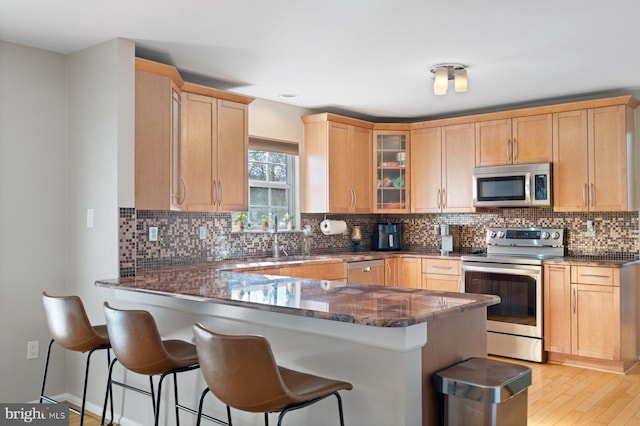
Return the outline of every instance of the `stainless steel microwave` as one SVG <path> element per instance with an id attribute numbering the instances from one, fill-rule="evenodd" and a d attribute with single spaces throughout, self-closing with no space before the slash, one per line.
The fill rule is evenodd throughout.
<path id="1" fill-rule="evenodd" d="M 539 163 L 535 164 L 529 164 L 483 167 L 473 168 L 473 206 L 478 207 L 550 207 L 552 203 L 552 170 L 551 163 Z"/>

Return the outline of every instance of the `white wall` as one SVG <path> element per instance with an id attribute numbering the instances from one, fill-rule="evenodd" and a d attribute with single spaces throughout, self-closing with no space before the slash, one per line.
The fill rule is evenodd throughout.
<path id="1" fill-rule="evenodd" d="M 69 253 L 68 292 L 82 297 L 89 317 L 94 323 L 104 323 L 103 302 L 110 299 L 112 292 L 94 287 L 95 280 L 106 277 L 115 278 L 118 273 L 119 188 L 125 188 L 123 199 L 130 206 L 132 202 L 133 175 L 132 171 L 134 91 L 134 43 L 123 40 L 114 40 L 67 56 L 69 160 Z M 99 354 L 93 365 L 100 374 L 94 374 L 87 396 L 88 400 L 99 405 L 104 395 L 105 367 L 104 354 Z M 83 355 L 73 354 L 68 357 L 68 376 L 67 391 L 77 396 L 81 395 Z M 94 209 L 94 228 L 87 228 L 87 209 Z"/>
<path id="2" fill-rule="evenodd" d="M 102 303 L 112 295 L 110 291 L 98 289 L 94 286 L 95 279 L 118 276 L 118 245 L 119 207 L 133 207 L 134 67 L 134 44 L 124 40 L 115 40 L 66 56 L 0 41 L 0 187 L 0 360 L 0 402 L 21 402 L 37 400 L 49 336 L 41 301 L 41 291 L 47 291 L 53 294 L 76 294 L 82 297 L 92 323 L 104 323 Z M 50 395 L 68 393 L 81 396 L 84 356 L 70 353 L 54 346 L 53 357 L 47 389 Z M 93 364 L 92 384 L 88 394 L 89 401 L 99 405 L 103 399 L 106 364 L 100 353 Z M 26 361 L 26 343 L 29 339 L 40 342 L 40 358 Z M 88 208 L 94 209 L 94 227 L 87 228 L 86 213 Z"/>
<path id="3" fill-rule="evenodd" d="M 41 292 L 45 290 L 55 294 L 65 293 L 68 253 L 67 186 L 67 157 L 65 56 L 53 53 L 0 41 L 0 328 L 0 402 L 23 402 L 37 399 L 43 364 L 49 337 L 41 301 Z M 50 389 L 61 392 L 64 388 L 64 362 L 57 362 L 51 372 Z M 26 361 L 26 349 L 28 340 L 39 340 L 41 358 Z"/>

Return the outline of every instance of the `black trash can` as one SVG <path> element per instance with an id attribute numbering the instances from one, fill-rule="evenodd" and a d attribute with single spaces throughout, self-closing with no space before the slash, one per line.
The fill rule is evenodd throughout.
<path id="1" fill-rule="evenodd" d="M 444 423 L 448 425 L 490 425 L 495 426 L 506 425 L 510 426 L 527 424 L 528 387 L 532 382 L 530 368 L 521 365 L 483 358 L 471 358 L 434 374 L 434 383 L 436 390 L 444 395 Z"/>

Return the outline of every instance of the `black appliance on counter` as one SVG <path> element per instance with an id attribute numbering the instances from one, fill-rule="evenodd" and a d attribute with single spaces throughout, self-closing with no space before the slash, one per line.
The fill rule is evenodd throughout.
<path id="1" fill-rule="evenodd" d="M 373 250 L 386 251 L 401 250 L 401 224 L 397 223 L 375 223 L 373 230 L 373 236 L 372 238 Z"/>

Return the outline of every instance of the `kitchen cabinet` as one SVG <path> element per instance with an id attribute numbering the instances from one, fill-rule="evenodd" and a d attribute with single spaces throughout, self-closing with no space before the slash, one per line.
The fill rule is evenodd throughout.
<path id="1" fill-rule="evenodd" d="M 415 213 L 467 212 L 474 211 L 472 204 L 472 172 L 475 160 L 475 129 L 473 123 L 420 129 L 411 131 L 412 186 L 411 211 Z"/>
<path id="2" fill-rule="evenodd" d="M 638 206 L 637 188 L 633 185 L 637 171 L 638 155 L 634 138 L 634 120 L 633 109 L 625 105 L 610 106 L 557 113 L 553 114 L 554 205 L 554 211 L 615 211 L 636 210 Z"/>
<path id="3" fill-rule="evenodd" d="M 178 87 L 169 76 L 137 69 L 135 79 L 135 205 L 138 210 L 185 210 L 185 198 L 183 172 L 183 160 L 181 156 L 180 138 L 181 130 L 181 93 Z"/>
<path id="4" fill-rule="evenodd" d="M 620 269 L 593 267 L 571 266 L 571 289 L 573 301 L 571 313 L 571 342 L 572 354 L 589 357 L 611 360 L 620 360 L 620 286 L 619 277 L 616 273 Z"/>
<path id="5" fill-rule="evenodd" d="M 374 148 L 373 157 L 374 181 L 375 185 L 374 190 L 375 195 L 373 200 L 374 212 L 379 213 L 410 213 L 409 191 L 410 183 L 410 132 L 406 131 L 382 130 L 373 132 Z"/>
<path id="6" fill-rule="evenodd" d="M 456 259 L 433 259 L 422 259 L 422 288 L 428 290 L 436 290 L 454 292 L 461 292 L 461 261 Z"/>
<path id="7" fill-rule="evenodd" d="M 623 372 L 634 366 L 638 359 L 637 332 L 638 292 L 635 288 L 638 277 L 638 266 L 631 266 L 622 268 L 575 265 L 544 265 L 544 318 L 545 348 L 548 352 L 549 360 Z"/>
<path id="8" fill-rule="evenodd" d="M 185 155 L 185 174 L 187 211 L 219 211 L 248 210 L 248 186 L 247 163 L 248 137 L 247 108 L 245 104 L 193 93 L 186 93 L 183 102 L 183 148 Z"/>
<path id="9" fill-rule="evenodd" d="M 312 263 L 308 264 L 284 266 L 280 268 L 280 275 L 301 278 L 307 278 L 319 280 L 329 280 L 346 282 L 347 278 L 347 262 L 337 261 L 339 262 L 321 263 Z"/>
<path id="10" fill-rule="evenodd" d="M 476 158 L 475 163 L 476 167 L 485 166 L 547 162 L 552 161 L 552 114 L 541 114 L 528 116 L 476 122 Z"/>
<path id="11" fill-rule="evenodd" d="M 398 259 L 397 279 L 398 287 L 407 288 L 413 288 L 420 289 L 422 288 L 421 277 L 421 259 L 413 257 L 402 257 Z"/>
<path id="12" fill-rule="evenodd" d="M 544 290 L 543 294 L 544 302 L 544 349 L 547 351 L 569 354 L 571 353 L 571 301 L 570 266 L 566 265 L 551 265 L 544 267 Z"/>
<path id="13" fill-rule="evenodd" d="M 303 117 L 304 127 L 303 182 L 304 194 L 303 211 L 308 213 L 319 212 L 348 213 L 370 213 L 372 201 L 371 180 L 372 176 L 371 167 L 372 146 L 371 141 L 372 129 L 351 124 L 329 120 L 330 116 L 326 114 Z"/>
<path id="14" fill-rule="evenodd" d="M 384 258 L 385 270 L 385 286 L 396 287 L 398 286 L 398 262 L 399 258 Z"/>

